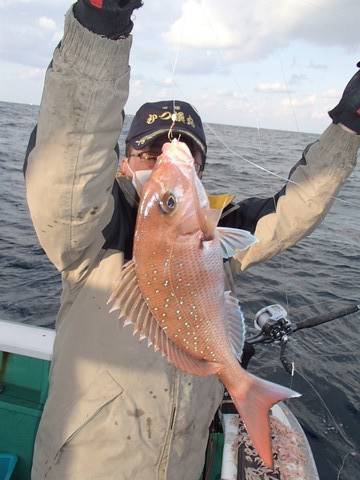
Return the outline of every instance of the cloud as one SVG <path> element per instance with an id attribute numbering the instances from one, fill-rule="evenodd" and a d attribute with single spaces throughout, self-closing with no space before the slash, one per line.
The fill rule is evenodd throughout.
<path id="1" fill-rule="evenodd" d="M 187 75 L 199 75 L 210 74 L 215 72 L 218 74 L 223 74 L 227 72 L 226 68 L 223 64 L 219 64 L 217 56 L 215 58 L 214 52 L 207 50 L 203 50 L 197 51 L 195 55 L 189 50 L 187 50 L 185 55 L 180 56 L 177 66 L 177 73 Z"/>
<path id="2" fill-rule="evenodd" d="M 51 38 L 51 43 L 54 44 L 54 45 L 59 43 L 63 36 L 63 30 L 56 30 L 53 34 Z"/>
<path id="3" fill-rule="evenodd" d="M 329 116 L 328 116 L 327 112 L 323 111 L 315 111 L 311 112 L 311 118 L 312 118 L 316 120 L 329 120 Z"/>
<path id="4" fill-rule="evenodd" d="M 39 18 L 37 23 L 41 29 L 49 31 L 53 31 L 56 30 L 56 24 L 54 20 L 48 17 L 44 16 L 43 16 Z"/>
<path id="5" fill-rule="evenodd" d="M 289 128 L 294 115 L 292 109 L 299 107 L 296 113 L 306 129 L 321 130 L 316 126 L 328 118 L 320 112 L 330 109 L 325 105 L 336 104 L 342 87 L 353 72 L 354 55 L 349 53 L 349 48 L 359 46 L 357 22 L 359 9 L 359 0 L 268 0 L 227 0 L 221 3 L 217 0 L 182 0 L 173 2 L 169 9 L 165 0 L 149 0 L 134 15 L 133 45 L 130 63 L 132 68 L 131 91 L 126 110 L 134 112 L 143 102 L 171 98 L 181 98 L 195 104 L 207 118 L 219 122 L 280 128 Z M 73 0 L 0 0 L 0 66 L 1 70 L 0 99 L 39 102 L 41 97 L 42 77 L 51 57 L 54 48 L 61 38 L 65 14 Z M 285 70 L 282 78 L 278 58 L 271 55 L 283 47 L 290 47 L 280 54 Z M 345 47 L 344 55 L 338 50 L 330 50 L 332 46 Z M 174 75 L 172 75 L 177 54 L 178 58 Z M 270 56 L 263 64 L 260 60 Z"/>
<path id="6" fill-rule="evenodd" d="M 304 74 L 292 74 L 290 78 L 289 83 L 290 84 L 295 85 L 293 84 L 298 84 L 304 81 L 308 80 L 308 76 Z"/>
<path id="7" fill-rule="evenodd" d="M 317 96 L 314 94 L 310 95 L 309 95 L 302 97 L 296 97 L 286 98 L 282 101 L 282 105 L 286 108 L 301 108 L 311 106 L 315 104 L 317 100 Z"/>
<path id="8" fill-rule="evenodd" d="M 276 82 L 274 83 L 261 83 L 257 85 L 256 86 L 254 90 L 257 92 L 264 93 L 290 93 L 290 91 L 287 86 L 287 85 L 283 83 Z"/>
<path id="9" fill-rule="evenodd" d="M 222 49 L 232 52 L 232 56 L 241 61 L 258 59 L 266 56 L 278 49 L 286 46 L 293 41 L 304 41 L 314 45 L 339 46 L 347 48 L 359 45 L 358 28 L 358 15 L 359 11 L 358 0 L 317 0 L 317 3 L 292 0 L 278 0 L 274 3 L 267 0 L 254 0 L 250 3 L 246 0 L 227 0 L 226 7 L 215 0 L 209 0 L 205 3 L 199 0 L 184 0 L 180 16 L 175 20 L 163 36 L 168 42 L 186 47 L 197 48 Z M 312 68 L 317 68 L 313 63 Z"/>
<path id="10" fill-rule="evenodd" d="M 22 67 L 19 71 L 18 76 L 20 79 L 29 80 L 38 79 L 42 79 L 44 78 L 46 69 L 33 67 Z"/>
<path id="11" fill-rule="evenodd" d="M 4 8 L 8 11 L 18 12 L 22 10 L 27 12 L 29 18 L 35 11 L 37 14 L 45 12 L 55 14 L 62 14 L 70 7 L 73 2 L 70 0 L 57 0 L 50 2 L 47 0 L 0 0 L 0 8 Z"/>
<path id="12" fill-rule="evenodd" d="M 71 4 L 71 0 L 60 0 L 49 2 L 42 0 L 14 0 L 8 1 L 0 0 L 1 15 L 0 16 L 0 60 L 7 62 L 40 68 L 46 67 L 50 61 L 52 52 L 62 35 L 61 30 L 63 26 L 65 12 Z"/>
<path id="13" fill-rule="evenodd" d="M 327 70 L 328 68 L 328 66 L 323 64 L 318 64 L 311 62 L 310 62 L 308 66 L 308 68 L 318 70 Z"/>
<path id="14" fill-rule="evenodd" d="M 342 91 L 338 90 L 340 89 L 331 88 L 331 89 L 326 90 L 320 94 L 322 98 L 331 99 L 335 99 L 339 100 L 340 99 L 342 95 Z"/>
<path id="15" fill-rule="evenodd" d="M 27 4 L 31 2 L 31 0 L 0 0 L 0 8 L 3 7 L 5 8 L 17 6 L 15 5 L 19 4 Z"/>
<path id="16" fill-rule="evenodd" d="M 212 30 L 213 12 L 205 10 L 204 4 L 196 0 L 187 0 L 183 3 L 182 12 L 180 18 L 174 22 L 169 31 L 165 33 L 164 38 L 173 43 L 179 44 L 184 46 L 204 48 L 223 48 L 232 47 L 236 42 L 236 37 L 222 15 L 219 16 L 216 25 L 216 31 Z M 219 13 L 226 9 L 219 8 Z"/>
<path id="17" fill-rule="evenodd" d="M 12 24 L 2 26 L 0 36 L 0 60 L 41 68 L 45 66 L 50 61 L 49 35 L 50 31 L 45 31 L 40 28 L 21 24 L 17 25 Z"/>

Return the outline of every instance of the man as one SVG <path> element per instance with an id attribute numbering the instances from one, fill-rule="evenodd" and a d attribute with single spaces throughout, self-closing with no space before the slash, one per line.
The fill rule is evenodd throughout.
<path id="1" fill-rule="evenodd" d="M 36 439 L 32 480 L 53 479 L 82 480 L 98 479 L 197 480 L 201 473 L 208 434 L 208 427 L 222 398 L 223 389 L 215 377 L 197 377 L 183 374 L 132 335 L 131 329 L 120 326 L 115 314 L 109 315 L 106 302 L 124 261 L 131 258 L 137 203 L 131 181 L 134 172 L 152 168 L 169 129 L 188 143 L 194 154 L 199 176 L 203 170 L 206 153 L 206 142 L 200 118 L 191 106 L 183 102 L 162 102 L 143 106 L 136 115 L 127 138 L 127 157 L 122 165 L 123 177 L 114 181 L 118 162 L 116 147 L 123 120 L 122 111 L 128 95 L 131 13 L 141 5 L 139 0 L 79 0 L 67 14 L 63 41 L 57 48 L 47 73 L 37 129 L 32 133 L 25 163 L 27 198 L 33 222 L 40 242 L 50 259 L 61 273 L 63 285 L 48 397 Z M 357 112 L 360 105 L 359 73 L 348 86 L 340 103 L 331 113 L 334 122 L 315 144 L 306 149 L 302 158 L 291 173 L 292 182 L 270 200 L 253 198 L 226 207 L 220 224 L 254 231 L 260 242 L 238 258 L 242 270 L 273 256 L 312 231 L 322 218 L 342 184 L 354 167 L 360 142 L 360 124 Z"/>

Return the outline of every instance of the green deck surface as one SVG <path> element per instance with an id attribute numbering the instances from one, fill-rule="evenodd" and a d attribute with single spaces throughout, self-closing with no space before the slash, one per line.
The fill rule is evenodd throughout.
<path id="1" fill-rule="evenodd" d="M 48 378 L 50 362 L 17 355 L 0 352 L 0 453 L 13 453 L 19 457 L 14 473 L 10 479 L 14 480 L 29 480 L 30 476 L 34 441 L 48 389 Z"/>
<path id="2" fill-rule="evenodd" d="M 47 395 L 50 362 L 17 355 L 0 352 L 0 453 L 11 453 L 18 456 L 18 461 L 11 480 L 30 480 L 31 468 L 34 442 L 39 422 Z M 220 480 L 223 442 L 223 435 L 215 433 L 210 435 L 207 453 L 206 469 L 200 480 Z"/>
<path id="3" fill-rule="evenodd" d="M 210 433 L 206 454 L 206 461 L 203 474 L 200 480 L 221 480 L 222 455 L 224 443 L 224 435 L 221 433 Z"/>

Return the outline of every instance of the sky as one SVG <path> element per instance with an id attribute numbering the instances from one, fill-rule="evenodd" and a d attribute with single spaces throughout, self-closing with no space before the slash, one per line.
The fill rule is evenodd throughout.
<path id="1" fill-rule="evenodd" d="M 132 115 L 143 102 L 175 99 L 185 100 L 195 106 L 204 120 L 208 122 L 296 131 L 320 133 L 329 123 L 328 110 L 336 105 L 346 84 L 356 70 L 356 64 L 360 59 L 360 39 L 359 30 L 360 0 L 221 0 L 144 0 L 144 6 L 134 14 L 133 46 L 130 61 L 132 70 L 129 100 L 125 111 Z M 65 0 L 0 0 L 0 101 L 40 104 L 45 71 L 50 61 L 53 50 L 62 37 L 64 16 L 72 2 Z"/>

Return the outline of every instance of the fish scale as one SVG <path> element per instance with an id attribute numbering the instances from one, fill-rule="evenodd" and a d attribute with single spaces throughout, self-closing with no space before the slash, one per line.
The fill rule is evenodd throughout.
<path id="1" fill-rule="evenodd" d="M 228 390 L 253 442 L 255 447 L 266 465 L 273 465 L 268 411 L 275 402 L 299 395 L 290 389 L 259 379 L 242 369 L 237 359 L 240 355 L 244 339 L 244 320 L 237 301 L 225 289 L 223 266 L 223 258 L 231 258 L 237 249 L 246 249 L 257 240 L 248 232 L 236 229 L 216 227 L 220 212 L 210 209 L 204 189 L 195 172 L 194 161 L 186 145 L 173 140 L 172 144 L 165 144 L 149 179 L 140 193 L 140 202 L 135 231 L 133 260 L 123 267 L 118 285 L 108 301 L 113 305 L 110 311 L 119 310 L 119 318 L 124 319 L 124 325 L 133 324 L 134 334 L 139 334 L 139 340 L 148 339 L 148 345 L 161 352 L 169 361 L 184 372 L 203 376 L 216 374 Z"/>
<path id="2" fill-rule="evenodd" d="M 202 262 L 207 265 L 206 269 L 200 268 L 197 249 L 193 248 L 191 239 L 168 246 L 165 236 L 157 235 L 161 241 L 156 245 L 153 238 L 150 267 L 146 276 L 139 271 L 139 287 L 144 297 L 149 299 L 147 304 L 162 328 L 166 327 L 167 336 L 180 347 L 190 351 L 195 357 L 214 361 L 230 348 L 227 334 L 223 320 L 225 313 L 225 303 L 219 301 L 223 296 L 223 279 L 224 275 L 221 262 L 216 261 L 221 247 L 201 250 Z M 166 259 L 167 268 L 163 268 L 164 261 L 157 260 L 156 252 L 165 251 L 170 249 L 171 253 Z M 139 256 L 135 250 L 135 260 Z M 142 242 L 146 242 L 146 238 L 142 238 Z M 211 329 L 209 322 L 211 317 Z"/>

